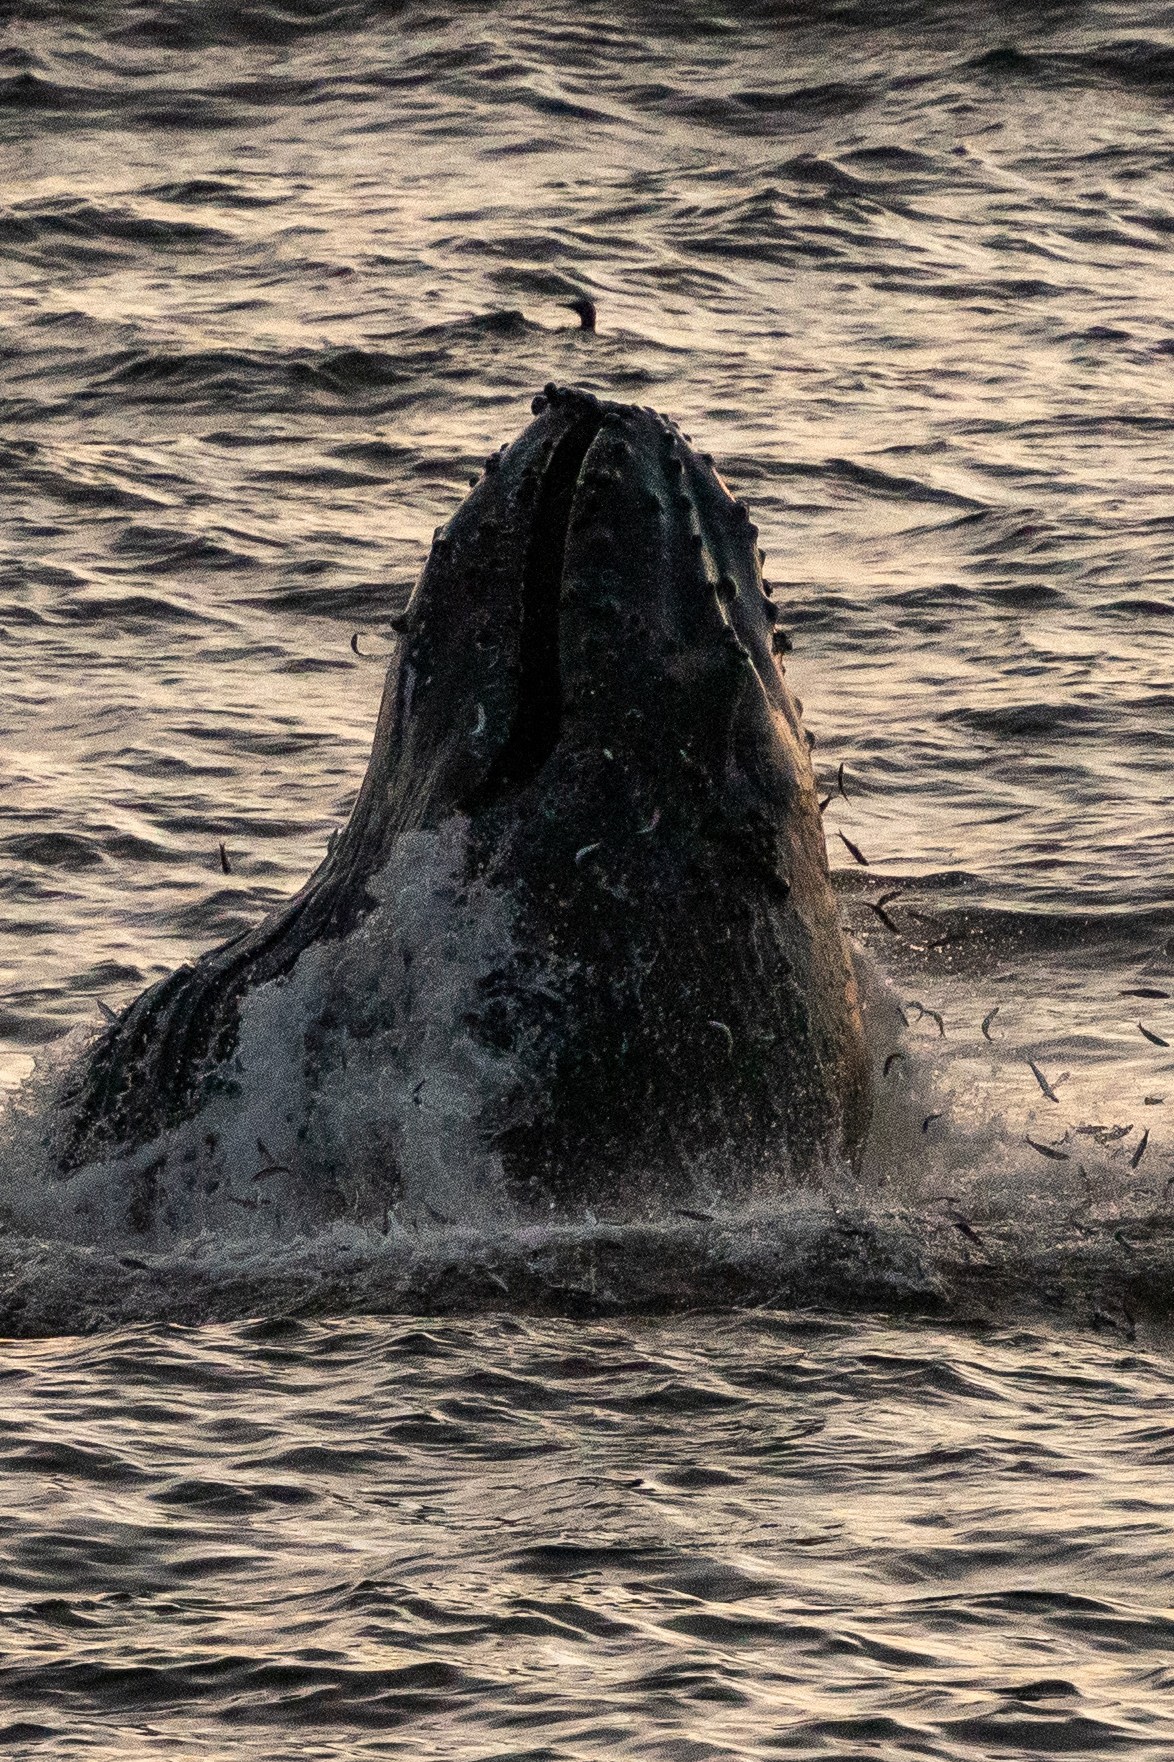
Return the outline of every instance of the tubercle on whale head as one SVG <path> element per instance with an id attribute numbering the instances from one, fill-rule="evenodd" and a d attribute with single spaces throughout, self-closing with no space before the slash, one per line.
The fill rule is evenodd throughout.
<path id="1" fill-rule="evenodd" d="M 582 479 L 588 492 L 576 501 L 567 541 L 563 593 L 561 662 L 567 702 L 566 738 L 624 743 L 638 705 L 644 724 L 659 722 L 672 736 L 660 758 L 667 780 L 673 778 L 675 751 L 715 772 L 740 751 L 767 740 L 800 789 L 810 769 L 797 711 L 773 653 L 774 610 L 765 593 L 753 525 L 713 470 L 666 420 L 639 410 L 622 414 L 613 433 L 601 432 L 588 453 Z M 756 724 L 751 741 L 744 739 L 749 721 Z"/>

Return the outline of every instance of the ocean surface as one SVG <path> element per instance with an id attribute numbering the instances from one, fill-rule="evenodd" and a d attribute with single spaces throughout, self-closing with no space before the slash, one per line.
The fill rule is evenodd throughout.
<path id="1" fill-rule="evenodd" d="M 0 8 L 0 979 L 0 1608 L 0 1749 L 21 1757 L 315 1758 L 965 1758 L 1174 1753 L 1174 1130 L 1174 495 L 1174 11 L 1158 4 L 893 3 L 398 4 L 377 0 L 7 0 Z M 260 918 L 314 870 L 357 794 L 400 611 L 439 524 L 550 379 L 664 410 L 708 452 L 757 519 L 828 801 L 824 822 L 845 916 L 876 986 L 907 1015 L 863 1169 L 734 1213 L 712 1186 L 689 1212 L 534 1224 L 333 1220 L 311 1235 L 291 1229 L 272 1181 L 223 1228 L 159 1237 L 74 1200 L 38 1159 L 42 1113 L 78 1047 L 151 981 Z M 593 335 L 565 305 L 586 293 L 599 307 Z M 360 1123 L 339 1118 L 342 1171 Z"/>

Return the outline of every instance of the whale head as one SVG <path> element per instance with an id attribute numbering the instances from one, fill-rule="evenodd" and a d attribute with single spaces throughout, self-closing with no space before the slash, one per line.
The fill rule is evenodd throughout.
<path id="1" fill-rule="evenodd" d="M 837 918 L 808 742 L 777 654 L 783 644 L 748 510 L 673 424 L 651 411 L 548 385 L 521 437 L 491 457 L 468 498 L 438 533 L 399 629 L 366 777 L 351 817 L 322 867 L 291 902 L 256 928 L 147 991 L 98 1042 L 79 1090 L 67 1167 L 109 1144 L 141 1142 L 194 1111 L 233 1055 L 242 1002 L 249 990 L 287 977 L 308 948 L 343 943 L 382 912 L 395 930 L 386 878 L 406 837 L 460 824 L 463 886 L 506 905 L 511 949 L 478 977 L 460 1029 L 515 1075 L 508 1095 L 487 1106 L 477 1128 L 517 1196 L 536 1202 L 624 1203 L 631 1193 L 694 1190 L 698 1178 L 739 1188 L 768 1170 L 792 1178 L 856 1153 L 869 1120 L 870 1080 L 853 967 Z"/>

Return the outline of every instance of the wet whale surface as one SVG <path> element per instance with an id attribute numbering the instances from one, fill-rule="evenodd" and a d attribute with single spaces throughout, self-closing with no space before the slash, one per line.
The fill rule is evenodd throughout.
<path id="1" fill-rule="evenodd" d="M 458 1166 L 483 1206 L 603 1205 L 638 1215 L 666 1193 L 691 1194 L 707 1176 L 729 1197 L 732 1165 L 748 1193 L 854 1156 L 868 1127 L 871 1076 L 852 961 L 838 922 L 807 738 L 777 655 L 786 646 L 748 510 L 671 422 L 642 408 L 551 385 L 534 402 L 535 420 L 514 444 L 491 456 L 467 501 L 438 533 L 401 628 L 366 776 L 350 820 L 307 885 L 260 925 L 151 987 L 89 1049 L 58 1116 L 63 1170 L 125 1158 L 127 1205 L 141 1232 L 193 1230 L 226 1213 L 247 1138 L 299 1206 L 371 1221 L 402 1204 L 444 1215 Z M 323 1122 L 366 1090 L 362 1178 L 344 1186 L 323 1145 Z M 424 1090 L 448 1083 L 449 1102 L 420 1129 Z"/>

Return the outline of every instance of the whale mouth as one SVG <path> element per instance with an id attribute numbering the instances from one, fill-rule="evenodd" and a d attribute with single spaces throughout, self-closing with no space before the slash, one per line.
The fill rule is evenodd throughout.
<path id="1" fill-rule="evenodd" d="M 544 471 L 531 526 L 523 570 L 516 704 L 509 732 L 479 792 L 481 803 L 525 789 L 537 776 L 555 748 L 561 732 L 563 701 L 560 655 L 560 614 L 568 534 L 585 460 L 602 425 L 602 412 L 586 407 L 557 442 Z"/>

